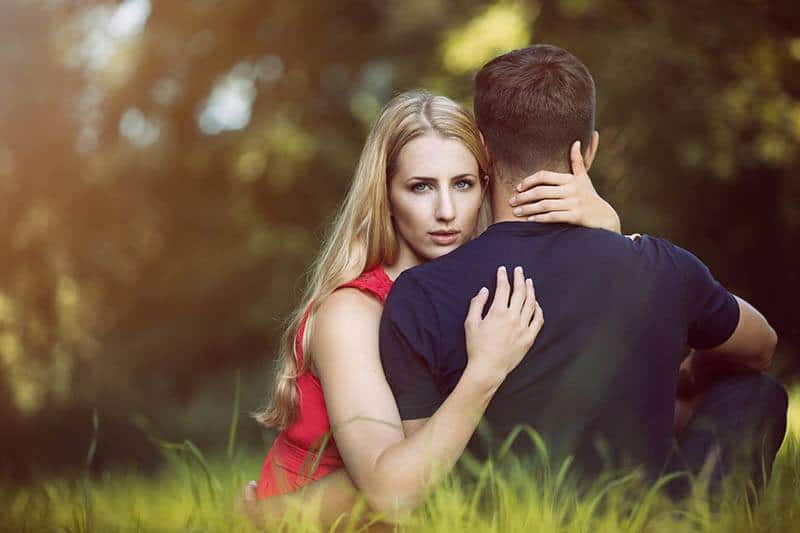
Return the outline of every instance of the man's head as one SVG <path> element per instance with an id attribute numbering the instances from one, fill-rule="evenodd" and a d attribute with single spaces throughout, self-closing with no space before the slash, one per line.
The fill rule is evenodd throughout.
<path id="1" fill-rule="evenodd" d="M 510 52 L 495 58 L 482 67 L 475 77 L 474 107 L 477 123 L 483 135 L 492 160 L 495 180 L 512 187 L 521 179 L 540 170 L 568 171 L 570 167 L 570 146 L 579 139 L 588 166 L 593 158 L 597 140 L 594 135 L 595 105 L 595 86 L 588 69 L 575 57 L 563 49 L 550 45 L 536 45 Z"/>

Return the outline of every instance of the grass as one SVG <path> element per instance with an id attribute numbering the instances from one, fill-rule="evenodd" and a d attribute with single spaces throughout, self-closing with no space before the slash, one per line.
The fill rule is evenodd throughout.
<path id="1" fill-rule="evenodd" d="M 589 492 L 578 494 L 568 482 L 568 464 L 559 469 L 510 467 L 501 468 L 491 463 L 475 467 L 473 482 L 465 482 L 454 476 L 447 479 L 398 530 L 407 531 L 449 532 L 454 531 L 631 532 L 743 532 L 796 531 L 800 520 L 800 386 L 791 391 L 788 434 L 775 463 L 771 483 L 753 506 L 735 490 L 726 494 L 717 508 L 712 508 L 704 496 L 702 483 L 695 484 L 695 495 L 678 505 L 667 500 L 656 487 L 641 486 L 634 475 L 601 479 Z M 166 466 L 154 477 L 131 471 L 106 472 L 92 479 L 85 475 L 39 480 L 22 488 L 0 483 L 0 529 L 11 531 L 67 531 L 72 532 L 105 531 L 250 531 L 254 530 L 237 510 L 236 503 L 244 483 L 257 475 L 264 452 L 236 450 L 234 421 L 225 454 L 208 461 L 191 442 L 172 443 L 155 440 L 167 458 Z M 278 529 L 288 532 L 320 530 L 300 514 L 313 503 L 303 502 L 302 507 L 288 510 Z M 336 531 L 362 531 L 364 522 L 343 518 L 336 526 Z M 369 520 L 369 511 L 362 503 L 352 514 Z M 93 446 L 87 454 L 87 465 L 93 460 Z"/>

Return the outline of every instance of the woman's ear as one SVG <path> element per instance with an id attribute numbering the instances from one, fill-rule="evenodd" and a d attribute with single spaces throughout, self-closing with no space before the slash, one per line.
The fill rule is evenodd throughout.
<path id="1" fill-rule="evenodd" d="M 484 198 L 489 188 L 489 179 L 490 179 L 488 174 L 484 174 L 480 179 L 481 191 L 481 201 Z"/>

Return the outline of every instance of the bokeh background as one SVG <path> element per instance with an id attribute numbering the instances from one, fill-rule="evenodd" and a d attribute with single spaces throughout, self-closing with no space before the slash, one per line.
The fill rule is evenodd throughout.
<path id="1" fill-rule="evenodd" d="M 122 2 L 4 0 L 0 2 L 0 475 L 11 480 L 82 467 L 93 436 L 93 411 L 100 422 L 92 468 L 155 468 L 161 453 L 148 436 L 192 441 L 208 452 L 224 449 L 233 412 L 240 413 L 239 442 L 259 452 L 273 437 L 246 416 L 263 402 L 282 321 L 299 296 L 303 274 L 350 179 L 368 127 L 383 103 L 400 90 L 424 87 L 470 105 L 473 72 L 494 55 L 532 43 L 551 42 L 572 51 L 588 65 L 597 82 L 600 153 L 591 173 L 599 191 L 620 213 L 625 231 L 663 235 L 698 254 L 724 284 L 762 310 L 781 336 L 773 371 L 789 384 L 798 376 L 800 272 L 800 16 L 796 1 L 626 0 L 475 1 L 467 0 L 126 0 Z M 237 374 L 240 378 L 241 402 L 235 403 Z"/>

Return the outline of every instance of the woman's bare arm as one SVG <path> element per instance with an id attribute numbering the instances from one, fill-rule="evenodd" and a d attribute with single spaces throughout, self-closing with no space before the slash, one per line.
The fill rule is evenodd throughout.
<path id="1" fill-rule="evenodd" d="M 542 324 L 542 313 L 536 306 L 532 283 L 525 281 L 521 269 L 515 273 L 513 295 L 504 269 L 498 272 L 498 287 L 493 304 L 485 319 L 481 319 L 481 311 L 489 296 L 485 288 L 473 300 L 465 326 L 467 330 L 469 362 L 457 386 L 436 412 L 418 431 L 406 438 L 394 398 L 385 378 L 380 360 L 378 336 L 381 304 L 353 289 L 343 289 L 330 296 L 321 306 L 311 341 L 311 352 L 324 389 L 326 404 L 337 445 L 350 475 L 372 509 L 385 514 L 387 520 L 394 521 L 419 504 L 429 488 L 444 474 L 450 470 L 462 453 L 489 401 L 507 374 L 529 349 Z"/>

